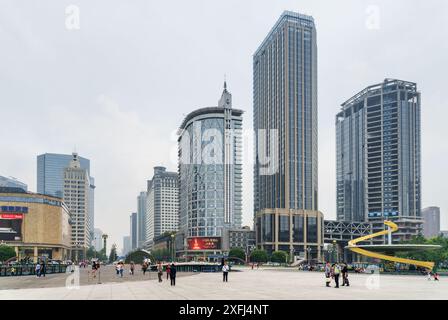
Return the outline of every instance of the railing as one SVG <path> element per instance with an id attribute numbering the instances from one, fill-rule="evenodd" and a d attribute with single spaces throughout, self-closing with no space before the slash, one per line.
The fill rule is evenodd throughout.
<path id="1" fill-rule="evenodd" d="M 222 266 L 220 265 L 199 265 L 193 264 L 191 265 L 176 265 L 176 268 L 177 272 L 221 272 L 222 270 Z M 153 271 L 157 271 L 157 265 L 151 265 L 150 270 Z M 163 266 L 163 271 L 166 272 L 166 265 Z"/>
<path id="2" fill-rule="evenodd" d="M 27 264 L 25 265 L 16 265 L 12 266 L 0 265 L 0 277 L 7 276 L 19 276 L 36 275 L 36 269 L 35 271 L 36 264 Z M 45 266 L 45 274 L 65 273 L 68 265 L 60 264 L 50 264 Z"/>

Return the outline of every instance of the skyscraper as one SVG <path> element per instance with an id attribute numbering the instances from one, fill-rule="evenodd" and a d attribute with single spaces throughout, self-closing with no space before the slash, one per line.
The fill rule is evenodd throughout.
<path id="1" fill-rule="evenodd" d="M 179 198 L 178 175 L 176 172 L 168 172 L 165 167 L 158 166 L 154 168 L 154 175 L 152 179 L 148 181 L 146 201 L 147 208 L 146 209 L 146 247 L 150 248 L 154 238 L 168 231 L 178 231 L 179 225 Z"/>
<path id="2" fill-rule="evenodd" d="M 258 246 L 270 252 L 278 250 L 285 251 L 293 256 L 320 258 L 323 239 L 322 231 L 323 217 L 318 208 L 317 99 L 317 53 L 316 30 L 313 17 L 285 10 L 253 56 L 253 76 L 255 151 L 254 180 L 254 210 Z"/>
<path id="3" fill-rule="evenodd" d="M 125 256 L 131 251 L 131 241 L 130 236 L 124 236 L 123 239 L 122 255 Z"/>
<path id="4" fill-rule="evenodd" d="M 41 194 L 45 194 L 63 198 L 64 182 L 64 170 L 69 167 L 74 155 L 46 153 L 41 155 L 37 156 L 37 192 Z M 79 156 L 77 158 L 81 169 L 87 170 L 89 177 L 89 181 L 90 185 L 88 191 L 89 195 L 88 210 L 90 216 L 89 220 L 91 225 L 90 231 L 90 238 L 94 239 L 94 217 L 95 213 L 94 200 L 95 182 L 94 178 L 90 175 L 90 160 Z"/>
<path id="5" fill-rule="evenodd" d="M 71 231 L 73 250 L 75 254 L 73 258 L 77 261 L 86 258 L 86 250 L 92 245 L 93 235 L 93 226 L 89 209 L 90 186 L 91 186 L 89 173 L 87 169 L 82 169 L 77 153 L 73 153 L 72 158 L 68 167 L 63 170 L 63 199 L 70 211 L 72 232 Z"/>
<path id="6" fill-rule="evenodd" d="M 437 237 L 440 233 L 440 209 L 439 207 L 431 206 L 433 207 L 428 207 L 423 209 L 422 212 L 422 216 L 424 220 L 423 229 L 423 234 L 425 238 L 430 238 Z"/>
<path id="7" fill-rule="evenodd" d="M 368 221 L 373 223 L 373 230 L 382 229 L 384 220 L 392 220 L 398 224 L 400 230 L 394 234 L 393 241 L 406 240 L 420 232 L 422 226 L 421 213 L 420 124 L 420 94 L 415 83 L 387 78 L 383 83 L 369 86 L 342 104 L 342 111 L 336 115 L 337 200 L 337 220 L 342 221 Z"/>
<path id="8" fill-rule="evenodd" d="M 103 248 L 103 240 L 102 238 L 103 234 L 102 230 L 98 228 L 94 228 L 94 234 L 93 245 L 96 251 L 98 252 L 102 250 Z"/>
<path id="9" fill-rule="evenodd" d="M 226 234 L 225 229 L 241 227 L 242 214 L 242 165 L 241 161 L 242 153 L 242 110 L 232 109 L 232 97 L 224 82 L 224 89 L 217 107 L 209 107 L 196 110 L 186 116 L 179 129 L 179 166 L 180 210 L 180 228 L 189 243 L 187 251 L 202 250 L 212 250 L 218 251 L 222 249 L 222 237 Z M 215 245 L 199 245 L 192 249 L 192 243 L 206 243 Z M 208 239 L 197 239 L 207 237 Z"/>
<path id="10" fill-rule="evenodd" d="M 138 246 L 138 233 L 137 226 L 138 228 L 137 213 L 135 212 L 130 214 L 130 234 L 131 250 L 133 250 L 137 248 Z"/>
<path id="11" fill-rule="evenodd" d="M 137 241 L 137 246 L 142 249 L 146 240 L 146 227 L 147 213 L 146 215 L 147 209 L 147 192 L 140 192 L 139 196 L 137 198 L 137 225 L 138 223 L 137 230 L 138 234 L 137 235 L 138 240 Z"/>

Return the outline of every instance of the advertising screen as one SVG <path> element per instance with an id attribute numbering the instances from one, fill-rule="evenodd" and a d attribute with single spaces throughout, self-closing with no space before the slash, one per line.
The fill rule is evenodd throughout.
<path id="1" fill-rule="evenodd" d="M 28 208 L 22 207 L 0 207 L 0 241 L 22 241 L 22 228 L 23 214 L 26 213 Z"/>
<path id="2" fill-rule="evenodd" d="M 221 238 L 217 237 L 193 237 L 195 238 L 190 238 L 186 241 L 188 241 L 188 250 L 219 250 L 221 247 Z"/>

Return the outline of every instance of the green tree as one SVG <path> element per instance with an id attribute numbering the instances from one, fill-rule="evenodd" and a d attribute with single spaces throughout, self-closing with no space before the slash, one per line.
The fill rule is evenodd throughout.
<path id="1" fill-rule="evenodd" d="M 276 251 L 272 253 L 271 258 L 271 262 L 278 263 L 287 263 L 288 256 L 286 252 L 282 251 Z"/>
<path id="2" fill-rule="evenodd" d="M 228 256 L 231 261 L 233 257 L 238 259 L 233 259 L 240 261 L 238 262 L 245 261 L 246 256 L 245 253 L 245 251 L 241 248 L 234 248 L 230 249 Z"/>
<path id="3" fill-rule="evenodd" d="M 14 248 L 6 245 L 0 245 L 0 261 L 5 261 L 11 258 L 16 256 L 16 254 Z"/>
<path id="4" fill-rule="evenodd" d="M 111 248 L 110 254 L 109 257 L 109 262 L 111 263 L 117 260 L 118 256 L 117 255 L 117 248 L 116 244 L 113 244 Z"/>
<path id="5" fill-rule="evenodd" d="M 430 250 L 403 252 L 396 254 L 400 257 L 418 260 L 427 261 L 433 261 L 435 264 L 434 268 L 436 272 L 439 267 L 448 266 L 448 239 L 441 237 L 441 236 L 430 239 L 425 239 L 422 235 L 414 237 L 411 241 L 402 242 L 405 244 L 420 244 L 435 245 L 439 245 L 442 247 L 440 249 Z"/>
<path id="6" fill-rule="evenodd" d="M 97 253 L 94 247 L 92 246 L 87 250 L 86 255 L 87 259 L 89 260 L 93 258 L 96 258 L 97 257 Z"/>
<path id="7" fill-rule="evenodd" d="M 157 249 L 159 250 L 154 250 L 151 252 L 154 258 L 154 259 L 162 261 L 170 261 L 171 259 L 171 255 L 172 255 L 169 249 Z"/>
<path id="8" fill-rule="evenodd" d="M 267 262 L 268 260 L 268 255 L 266 251 L 258 249 L 259 250 L 255 250 L 251 252 L 250 258 L 251 262 Z"/>

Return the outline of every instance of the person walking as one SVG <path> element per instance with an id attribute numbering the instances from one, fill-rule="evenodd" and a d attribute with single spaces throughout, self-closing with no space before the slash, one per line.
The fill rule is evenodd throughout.
<path id="1" fill-rule="evenodd" d="M 171 269 L 169 264 L 168 263 L 166 269 L 167 277 L 167 281 L 169 279 L 171 272 L 171 270 L 169 269 Z"/>
<path id="2" fill-rule="evenodd" d="M 157 268 L 158 274 L 158 282 L 162 282 L 163 272 L 163 267 L 160 261 L 159 260 Z"/>
<path id="3" fill-rule="evenodd" d="M 46 266 L 45 261 L 42 261 L 41 266 L 41 268 L 40 272 L 43 277 L 47 276 L 46 275 Z"/>
<path id="4" fill-rule="evenodd" d="M 229 267 L 225 261 L 222 267 L 223 275 L 223 282 L 228 282 L 228 277 Z"/>
<path id="5" fill-rule="evenodd" d="M 333 269 L 333 277 L 335 281 L 335 288 L 339 288 L 339 283 L 340 271 L 340 266 L 336 263 L 337 264 L 333 264 L 332 271 Z"/>
<path id="6" fill-rule="evenodd" d="M 175 266 L 174 263 L 172 263 L 170 269 L 170 274 L 171 286 L 175 286 L 176 273 L 177 271 Z"/>
<path id="7" fill-rule="evenodd" d="M 38 262 L 35 267 L 35 269 L 36 277 L 40 278 L 38 277 L 40 277 L 41 264 Z"/>
<path id="8" fill-rule="evenodd" d="M 120 277 L 123 278 L 124 266 L 125 265 L 121 262 L 119 263 L 120 267 L 119 269 Z"/>
<path id="9" fill-rule="evenodd" d="M 331 279 L 331 266 L 329 262 L 327 262 L 325 266 L 325 273 L 326 283 L 326 287 L 330 287 Z"/>
<path id="10" fill-rule="evenodd" d="M 134 273 L 135 265 L 133 261 L 131 261 L 130 264 L 130 273 L 133 277 Z"/>
<path id="11" fill-rule="evenodd" d="M 342 286 L 350 286 L 348 276 L 348 268 L 347 263 L 344 262 L 342 266 L 342 280 L 343 282 Z"/>

